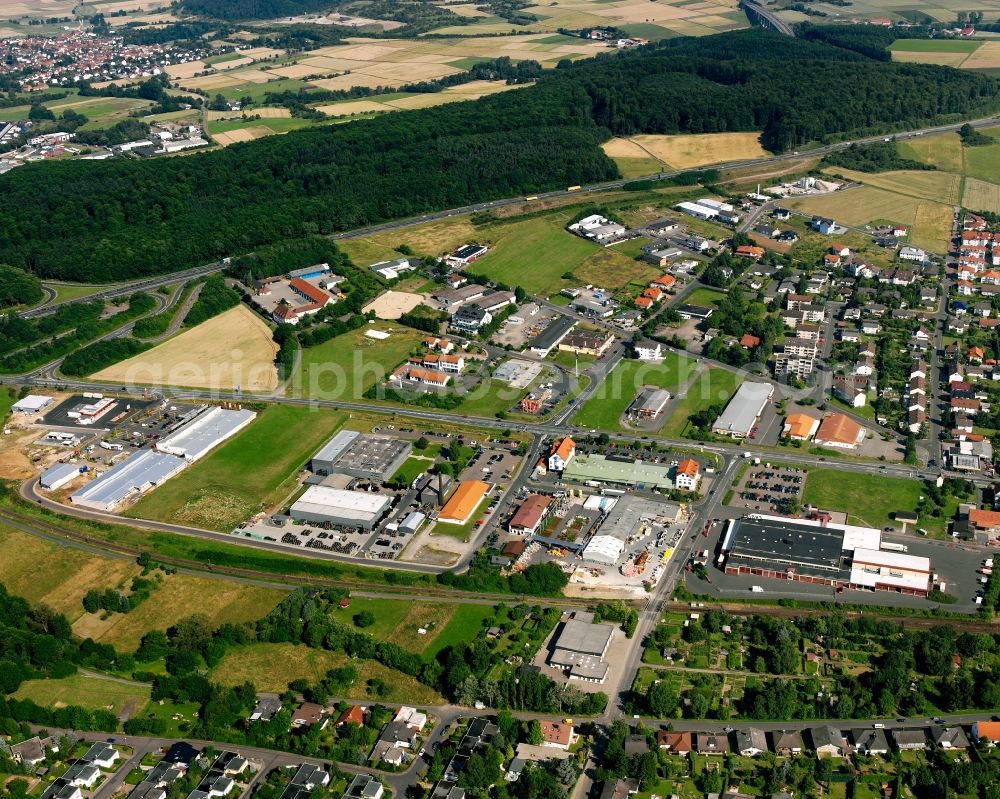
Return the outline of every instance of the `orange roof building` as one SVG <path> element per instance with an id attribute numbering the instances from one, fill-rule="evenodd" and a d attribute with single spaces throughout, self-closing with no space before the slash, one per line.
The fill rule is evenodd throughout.
<path id="1" fill-rule="evenodd" d="M 786 417 L 782 435 L 794 440 L 809 441 L 816 432 L 820 425 L 819 420 L 804 413 L 795 413 Z"/>
<path id="2" fill-rule="evenodd" d="M 673 275 L 665 274 L 650 282 L 651 287 L 657 287 L 663 289 L 669 288 L 675 285 L 676 279 Z"/>
<path id="3" fill-rule="evenodd" d="M 575 443 L 571 437 L 564 437 L 553 442 L 548 460 L 548 468 L 557 471 L 562 471 L 575 454 Z"/>
<path id="4" fill-rule="evenodd" d="M 738 257 L 746 257 L 751 258 L 756 261 L 758 261 L 764 256 L 765 251 L 762 247 L 750 245 L 741 245 L 736 248 L 735 255 Z"/>
<path id="5" fill-rule="evenodd" d="M 747 333 L 741 337 L 739 344 L 740 343 L 741 348 L 746 349 L 752 349 L 760 344 L 760 338 Z"/>
<path id="6" fill-rule="evenodd" d="M 864 438 L 865 432 L 859 424 L 843 414 L 837 413 L 828 413 L 823 419 L 815 436 L 815 442 L 820 445 L 848 449 L 852 449 L 858 446 Z"/>
<path id="7" fill-rule="evenodd" d="M 650 309 L 654 304 L 653 300 L 647 297 L 643 296 L 638 296 L 634 301 L 634 306 L 639 309 L 646 310 Z"/>
<path id="8" fill-rule="evenodd" d="M 976 721 L 972 726 L 973 737 L 978 741 L 996 742 L 1000 742 L 1000 722 L 988 721 Z"/>
<path id="9" fill-rule="evenodd" d="M 438 517 L 439 522 L 462 525 L 468 522 L 490 490 L 490 486 L 486 483 L 478 480 L 462 481 L 447 500 Z"/>
<path id="10" fill-rule="evenodd" d="M 979 530 L 993 530 L 1000 529 L 1000 512 L 975 508 L 969 511 L 969 522 Z"/>

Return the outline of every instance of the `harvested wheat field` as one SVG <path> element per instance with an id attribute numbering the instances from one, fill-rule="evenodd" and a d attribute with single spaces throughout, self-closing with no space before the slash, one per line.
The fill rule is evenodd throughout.
<path id="1" fill-rule="evenodd" d="M 220 145 L 224 147 L 232 144 L 250 141 L 268 136 L 276 133 L 271 128 L 261 125 L 257 125 L 248 127 L 235 129 L 231 131 L 221 132 L 211 134 L 213 139 Z"/>
<path id="2" fill-rule="evenodd" d="M 660 135 L 634 135 L 630 140 L 644 150 L 649 155 L 676 169 L 685 169 L 720 163 L 766 157 L 770 155 L 760 146 L 759 134 L 750 132 L 666 136 Z"/>
<path id="3" fill-rule="evenodd" d="M 278 348 L 272 338 L 270 328 L 246 306 L 239 305 L 139 355 L 109 367 L 93 375 L 94 379 L 136 385 L 157 385 L 224 390 L 231 390 L 238 386 L 244 391 L 268 391 L 277 387 L 277 375 L 274 360 Z"/>
<path id="4" fill-rule="evenodd" d="M 962 203 L 965 207 L 978 211 L 989 211 L 995 213 L 1000 212 L 1000 185 L 970 177 L 966 181 Z"/>
<path id="5" fill-rule="evenodd" d="M 258 117 L 268 119 L 273 118 L 291 118 L 291 112 L 288 108 L 278 107 L 262 107 L 253 109 L 251 115 L 260 116 Z"/>

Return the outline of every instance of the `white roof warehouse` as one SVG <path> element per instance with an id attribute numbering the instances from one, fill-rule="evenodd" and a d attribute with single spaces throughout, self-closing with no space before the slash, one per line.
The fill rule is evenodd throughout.
<path id="1" fill-rule="evenodd" d="M 371 530 L 392 504 L 390 497 L 374 493 L 359 491 L 351 491 L 322 486 L 311 486 L 292 506 L 290 512 L 292 518 L 303 522 L 320 523 L 328 522 L 340 526 Z"/>
<path id="2" fill-rule="evenodd" d="M 730 436 L 734 438 L 744 438 L 748 436 L 763 410 L 772 397 L 774 389 L 773 384 L 751 382 L 747 381 L 741 385 L 711 429 L 713 433 Z"/>

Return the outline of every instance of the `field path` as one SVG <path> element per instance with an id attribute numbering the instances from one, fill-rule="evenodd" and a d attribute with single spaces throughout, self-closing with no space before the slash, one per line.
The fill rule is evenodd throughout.
<path id="1" fill-rule="evenodd" d="M 150 684 L 114 676 L 86 668 L 80 667 L 77 671 L 82 675 L 91 678 L 113 682 L 119 684 L 146 688 Z"/>

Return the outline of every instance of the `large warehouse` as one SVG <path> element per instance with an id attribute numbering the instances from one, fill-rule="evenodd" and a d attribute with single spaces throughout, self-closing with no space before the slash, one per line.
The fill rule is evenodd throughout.
<path id="1" fill-rule="evenodd" d="M 213 406 L 196 416 L 189 422 L 171 434 L 157 442 L 156 449 L 162 452 L 180 457 L 190 462 L 196 461 L 216 446 L 236 434 L 255 419 L 256 413 L 249 410 L 232 410 Z"/>
<path id="2" fill-rule="evenodd" d="M 70 498 L 73 504 L 99 511 L 111 512 L 127 500 L 138 496 L 161 484 L 186 467 L 186 461 L 176 456 L 149 449 L 139 451 L 75 492 Z"/>
<path id="3" fill-rule="evenodd" d="M 774 388 L 770 383 L 747 382 L 742 383 L 712 427 L 712 433 L 739 438 L 747 438 L 773 394 Z"/>
<path id="4" fill-rule="evenodd" d="M 650 463 L 631 458 L 590 454 L 585 454 L 574 458 L 561 473 L 564 479 L 580 482 L 592 481 L 649 488 L 674 489 L 674 483 L 668 466 Z"/>
<path id="5" fill-rule="evenodd" d="M 346 430 L 337 433 L 312 459 L 311 468 L 316 475 L 344 474 L 357 478 L 385 482 L 395 474 L 409 456 L 412 443 L 387 436 L 361 433 Z"/>
<path id="6" fill-rule="evenodd" d="M 372 530 L 390 507 L 392 498 L 378 494 L 360 491 L 350 491 L 322 486 L 310 486 L 291 507 L 290 514 L 294 520 L 319 524 L 328 523 L 342 527 Z"/>
<path id="7" fill-rule="evenodd" d="M 583 611 L 576 611 L 572 618 L 564 622 L 553 638 L 551 646 L 552 650 L 548 661 L 549 665 L 564 670 L 570 678 L 591 682 L 604 682 L 609 669 L 608 665 L 603 659 L 614 636 L 614 626 L 610 624 L 593 623 L 593 614 Z"/>
<path id="8" fill-rule="evenodd" d="M 468 523 L 479 506 L 491 489 L 490 484 L 477 480 L 465 480 L 460 483 L 447 500 L 438 517 L 438 522 L 462 525 Z"/>
<path id="9" fill-rule="evenodd" d="M 765 515 L 753 515 L 729 522 L 723 538 L 722 550 L 727 574 L 749 574 L 769 578 L 864 590 L 887 590 L 922 596 L 928 593 L 931 573 L 929 559 L 880 550 L 881 535 L 878 529 L 857 526 Z"/>

